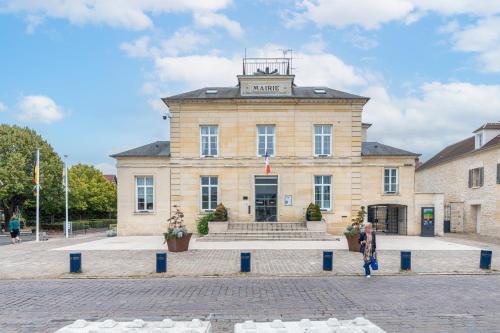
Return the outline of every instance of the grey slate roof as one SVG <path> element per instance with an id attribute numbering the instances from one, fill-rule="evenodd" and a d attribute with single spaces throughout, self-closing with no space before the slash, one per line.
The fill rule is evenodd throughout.
<path id="1" fill-rule="evenodd" d="M 488 123 L 484 124 L 473 132 L 474 133 L 475 133 L 481 130 L 486 129 L 493 129 L 497 130 L 500 129 L 500 122 L 496 122 L 498 123 Z"/>
<path id="2" fill-rule="evenodd" d="M 500 135 L 498 135 L 492 139 L 485 144 L 479 149 L 475 149 L 475 137 L 473 136 L 458 142 L 450 145 L 446 147 L 420 166 L 417 171 L 425 169 L 433 166 L 438 165 L 475 152 L 484 150 L 496 146 L 500 146 Z"/>
<path id="3" fill-rule="evenodd" d="M 405 150 L 400 149 L 386 145 L 376 142 L 362 142 L 362 156 L 415 156 L 420 156 L 420 154 L 413 153 Z"/>
<path id="4" fill-rule="evenodd" d="M 164 98 L 162 99 L 168 104 L 169 101 L 196 100 L 227 99 L 254 99 L 258 98 L 285 99 L 295 98 L 302 99 L 351 99 L 368 101 L 370 98 L 347 93 L 325 87 L 292 87 L 292 96 L 241 96 L 239 87 L 207 87 L 195 90 Z M 313 91 L 316 89 L 325 89 L 325 94 L 318 94 Z M 217 93 L 213 94 L 207 94 L 206 90 L 217 90 Z"/>
<path id="5" fill-rule="evenodd" d="M 123 152 L 111 155 L 111 157 L 117 158 L 118 157 L 170 157 L 170 141 L 156 141 L 156 142 L 149 144 Z M 377 142 L 362 142 L 362 156 L 419 156 L 419 154 L 414 153 L 382 144 Z"/>
<path id="6" fill-rule="evenodd" d="M 170 141 L 157 141 L 152 143 L 136 148 L 128 150 L 127 151 L 111 155 L 111 157 L 115 158 L 120 157 L 170 157 Z"/>

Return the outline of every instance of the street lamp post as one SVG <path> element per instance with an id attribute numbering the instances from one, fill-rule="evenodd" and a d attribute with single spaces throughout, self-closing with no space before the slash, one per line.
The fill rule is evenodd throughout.
<path id="1" fill-rule="evenodd" d="M 65 197 L 65 237 L 69 239 L 69 230 L 68 211 L 68 172 L 67 161 L 68 155 L 64 155 L 65 160 L 64 167 L 64 173 Z"/>

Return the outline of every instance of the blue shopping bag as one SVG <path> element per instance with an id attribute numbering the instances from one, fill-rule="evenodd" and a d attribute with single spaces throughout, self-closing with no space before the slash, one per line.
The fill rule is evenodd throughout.
<path id="1" fill-rule="evenodd" d="M 370 262 L 371 269 L 376 271 L 379 268 L 377 259 L 373 256 L 372 255 Z"/>

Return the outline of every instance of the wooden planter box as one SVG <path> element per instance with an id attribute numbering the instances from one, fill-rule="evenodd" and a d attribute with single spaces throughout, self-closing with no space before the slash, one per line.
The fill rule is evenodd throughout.
<path id="1" fill-rule="evenodd" d="M 189 247 L 189 243 L 192 235 L 192 233 L 188 233 L 187 235 L 181 238 L 168 239 L 166 240 L 168 248 L 168 251 L 173 252 L 182 252 L 187 251 Z"/>
<path id="2" fill-rule="evenodd" d="M 345 235 L 345 236 L 347 240 L 349 251 L 355 252 L 359 252 L 360 248 L 359 239 L 359 234 L 357 234 L 353 236 L 349 236 Z"/>

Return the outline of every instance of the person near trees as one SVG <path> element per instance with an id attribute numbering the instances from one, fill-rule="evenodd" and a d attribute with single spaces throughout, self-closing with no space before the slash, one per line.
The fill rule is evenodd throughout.
<path id="1" fill-rule="evenodd" d="M 21 242 L 21 240 L 19 236 L 20 234 L 20 224 L 19 219 L 18 219 L 16 214 L 14 214 L 11 219 L 9 223 L 9 230 L 11 237 L 12 244 L 19 243 Z"/>

